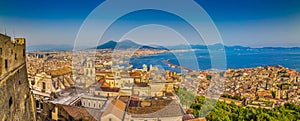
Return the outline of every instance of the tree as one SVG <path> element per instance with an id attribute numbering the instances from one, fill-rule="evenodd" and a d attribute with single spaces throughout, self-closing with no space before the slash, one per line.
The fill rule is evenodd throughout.
<path id="1" fill-rule="evenodd" d="M 294 105 L 296 104 L 286 104 L 283 106 L 278 106 L 271 110 L 269 109 L 258 108 L 250 107 L 246 107 L 238 106 L 233 103 L 228 104 L 224 102 L 217 102 L 217 103 L 213 109 L 210 113 L 206 115 L 206 119 L 211 121 L 218 120 L 224 120 L 226 121 L 231 120 L 235 121 L 239 120 L 256 121 L 260 120 L 269 121 L 296 121 L 300 120 L 300 106 Z M 204 99 L 206 103 L 207 102 L 210 102 L 206 104 L 213 104 L 210 99 L 205 100 L 205 97 L 201 97 L 197 96 L 195 99 L 194 103 L 189 107 L 193 109 L 193 113 L 195 117 L 198 117 L 204 114 L 202 113 L 208 110 L 206 109 L 212 108 L 213 105 L 203 105 Z M 202 102 L 200 103 L 195 103 L 197 102 Z"/>

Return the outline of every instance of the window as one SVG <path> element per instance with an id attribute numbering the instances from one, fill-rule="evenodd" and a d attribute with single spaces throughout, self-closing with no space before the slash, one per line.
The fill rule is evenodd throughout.
<path id="1" fill-rule="evenodd" d="M 12 97 L 10 97 L 9 102 L 9 107 L 11 107 L 13 102 Z"/>
<path id="2" fill-rule="evenodd" d="M 8 61 L 9 60 L 5 59 L 5 69 L 8 69 Z"/>
<path id="3" fill-rule="evenodd" d="M 15 52 L 15 60 L 17 60 L 17 54 Z"/>
<path id="4" fill-rule="evenodd" d="M 27 55 L 26 54 L 26 50 L 24 48 L 23 50 L 23 56 Z"/>
<path id="5" fill-rule="evenodd" d="M 109 121 L 112 121 L 112 118 L 109 118 Z"/>
<path id="6" fill-rule="evenodd" d="M 2 55 L 2 48 L 0 48 L 0 55 Z"/>
<path id="7" fill-rule="evenodd" d="M 36 108 L 39 108 L 39 101 L 37 99 L 35 102 L 36 106 Z"/>
<path id="8" fill-rule="evenodd" d="M 42 82 L 42 89 L 44 89 L 45 91 L 46 87 L 46 83 L 44 82 Z"/>

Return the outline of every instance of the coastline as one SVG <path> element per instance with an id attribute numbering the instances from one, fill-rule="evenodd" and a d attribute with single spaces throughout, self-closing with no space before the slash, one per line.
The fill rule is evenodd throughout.
<path id="1" fill-rule="evenodd" d="M 177 68 L 185 70 L 188 72 L 193 72 L 194 70 L 188 68 L 183 66 L 180 66 L 176 64 L 170 62 L 168 58 L 167 60 L 163 60 L 163 62 L 167 64 L 169 66 L 173 68 Z"/>
<path id="2" fill-rule="evenodd" d="M 255 51 L 250 51 L 237 50 L 233 51 L 227 51 L 226 53 L 227 65 L 227 69 L 235 69 L 250 68 L 270 66 L 276 66 L 281 65 L 288 68 L 296 70 L 300 72 L 300 60 L 300 52 L 294 53 L 296 52 L 278 50 L 270 52 L 271 51 L 259 51 L 259 53 Z M 139 56 L 132 57 L 135 58 L 142 63 L 149 65 L 150 63 L 154 64 L 151 60 L 155 60 L 154 65 L 155 63 L 162 64 L 157 62 L 167 60 L 170 62 L 174 62 L 175 58 L 172 53 L 176 52 L 180 53 L 184 53 L 181 55 L 184 55 L 186 51 L 177 51 L 169 50 L 171 51 L 166 51 L 162 53 L 152 54 L 146 54 Z M 210 63 L 209 53 L 207 52 L 206 52 L 195 50 L 195 54 L 197 58 L 200 70 L 211 70 Z M 146 58 L 150 61 L 142 61 L 143 58 Z M 175 63 L 172 63 L 173 66 L 181 66 Z M 188 58 L 183 58 L 187 60 L 188 62 Z M 193 71 L 192 67 L 189 68 Z"/>

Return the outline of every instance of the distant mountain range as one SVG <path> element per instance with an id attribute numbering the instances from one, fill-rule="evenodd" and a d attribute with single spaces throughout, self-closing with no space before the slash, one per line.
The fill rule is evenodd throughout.
<path id="1" fill-rule="evenodd" d="M 166 50 L 166 48 L 159 46 L 149 46 L 138 44 L 130 40 L 123 40 L 125 41 L 117 42 L 113 41 L 109 41 L 103 44 L 97 46 L 96 48 L 99 49 L 128 49 L 132 48 L 136 49 L 140 48 L 138 49 L 153 49 Z"/>
<path id="2" fill-rule="evenodd" d="M 135 48 L 144 49 L 150 49 L 167 50 L 171 50 L 190 49 L 208 49 L 206 48 L 215 49 L 220 49 L 224 47 L 226 50 L 243 49 L 280 49 L 282 50 L 287 49 L 291 49 L 300 50 L 300 47 L 269 47 L 255 48 L 240 46 L 223 46 L 223 44 L 218 43 L 220 44 L 206 45 L 186 45 L 166 46 L 166 47 L 155 45 L 142 45 L 134 42 L 130 40 L 126 40 L 119 42 L 113 41 L 109 41 L 103 44 L 97 46 L 97 47 L 91 49 L 116 49 L 114 48 L 123 49 Z M 37 50 L 42 51 L 52 51 L 56 50 L 63 51 L 73 50 L 73 46 L 69 45 L 35 45 L 33 46 L 27 46 L 27 50 L 29 51 L 33 51 Z"/>
<path id="3" fill-rule="evenodd" d="M 300 50 L 300 47 L 268 47 L 256 48 L 241 46 L 228 46 L 218 43 L 219 44 L 207 45 L 180 45 L 172 46 L 168 46 L 168 49 L 174 50 L 185 49 L 209 49 L 207 48 L 214 49 L 221 49 L 223 48 L 227 50 L 233 50 L 238 49 L 242 50 L 251 49 L 278 49 L 276 50 L 283 49 L 281 50 L 287 49 L 291 49 Z"/>

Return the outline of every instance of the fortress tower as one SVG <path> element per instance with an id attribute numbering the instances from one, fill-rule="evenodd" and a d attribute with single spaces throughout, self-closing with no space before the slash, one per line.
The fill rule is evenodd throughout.
<path id="1" fill-rule="evenodd" d="M 29 83 L 27 79 L 26 58 L 26 53 L 25 38 L 16 38 L 12 42 L 11 37 L 1 34 L 0 35 L 0 98 L 0 120 L 5 121 L 31 121 L 36 119 L 35 116 L 34 100 L 31 94 L 29 87 Z"/>

